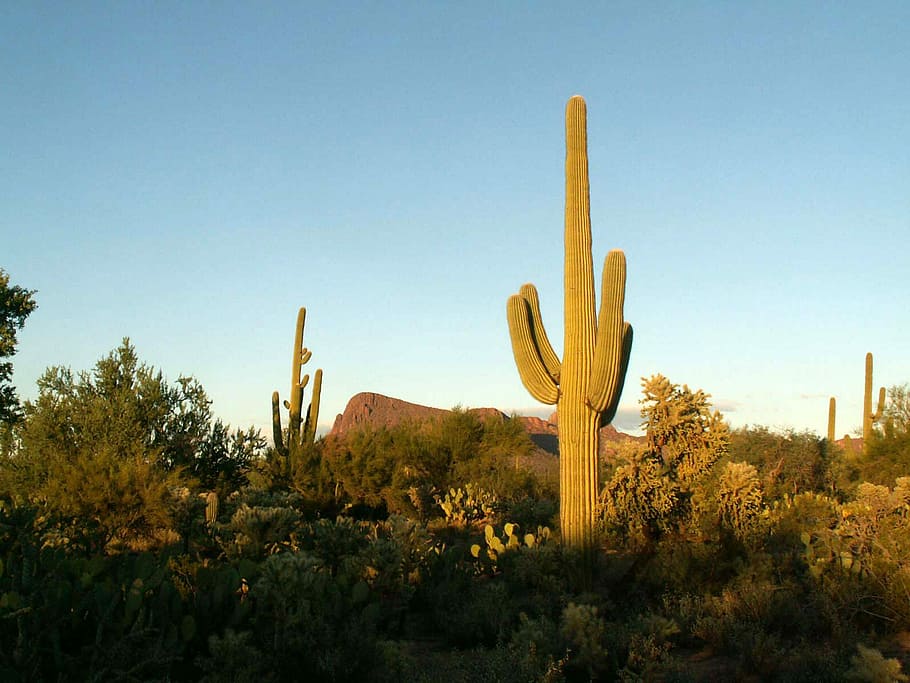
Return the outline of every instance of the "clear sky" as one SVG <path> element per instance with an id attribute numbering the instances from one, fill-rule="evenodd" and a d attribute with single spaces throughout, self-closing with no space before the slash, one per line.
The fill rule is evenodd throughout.
<path id="1" fill-rule="evenodd" d="M 542 416 L 552 411 L 527 395 L 513 366 L 504 302 L 525 281 L 537 284 L 548 331 L 558 352 L 562 345 L 564 106 L 576 92 L 587 99 L 595 264 L 613 247 L 625 250 L 628 261 L 626 313 L 636 337 L 617 426 L 633 430 L 638 424 L 639 378 L 655 373 L 709 392 L 731 423 L 825 431 L 828 396 L 838 397 L 840 435 L 860 426 L 865 352 L 875 353 L 875 387 L 910 382 L 910 2 L 670 2 L 577 3 L 471 2 L 80 2 L 5 2 L 0 5 L 0 263 L 14 283 L 37 290 L 38 307 L 21 333 L 14 380 L 23 398 L 35 396 L 35 379 L 51 364 L 86 370 L 129 335 L 142 358 L 172 378 L 194 374 L 213 398 L 215 413 L 236 426 L 269 425 L 271 391 L 287 396 L 296 308 L 307 306 L 306 343 L 325 375 L 320 423 L 327 428 L 355 392 L 373 391 L 432 406 L 488 406 Z"/>

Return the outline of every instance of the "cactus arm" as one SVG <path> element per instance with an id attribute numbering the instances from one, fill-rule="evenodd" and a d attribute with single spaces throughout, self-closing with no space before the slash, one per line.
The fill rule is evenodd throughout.
<path id="1" fill-rule="evenodd" d="M 879 392 L 878 407 L 876 411 L 873 415 L 873 422 L 877 422 L 882 418 L 886 399 L 886 390 L 884 387 L 880 387 Z"/>
<path id="2" fill-rule="evenodd" d="M 602 411 L 600 417 L 600 426 L 602 427 L 611 423 L 616 414 L 623 389 L 629 363 L 633 339 L 633 328 L 627 321 L 624 326 L 622 346 L 622 350 L 618 380 L 610 401 Z"/>
<path id="3" fill-rule="evenodd" d="M 283 437 L 281 423 L 279 394 L 276 390 L 272 395 L 271 403 L 272 409 L 272 418 L 273 438 L 275 447 L 278 452 L 285 456 L 287 455 L 287 449 L 283 441 Z"/>
<path id="4" fill-rule="evenodd" d="M 587 403 L 597 412 L 604 412 L 621 392 L 624 376 L 623 365 L 625 346 L 624 341 L 627 331 L 627 325 L 623 319 L 623 311 L 626 275 L 626 265 L 624 253 L 619 250 L 612 250 L 605 259 L 603 270 L 601 302 L 594 353 L 593 365 L 588 386 Z"/>
<path id="5" fill-rule="evenodd" d="M 304 438 L 306 443 L 314 443 L 318 419 L 321 393 L 322 377 L 323 374 L 321 369 L 317 369 L 314 375 L 314 380 L 311 403 L 307 412 L 307 416 L 304 431 Z"/>
<path id="6" fill-rule="evenodd" d="M 559 384 L 561 364 L 548 338 L 542 319 L 538 294 L 535 285 L 526 282 L 520 289 L 519 295 L 527 301 L 531 317 L 531 327 L 540 357 L 548 373 L 555 383 Z"/>
<path id="7" fill-rule="evenodd" d="M 556 383 L 548 372 L 540 353 L 537 343 L 537 339 L 531 326 L 532 320 L 529 303 L 520 295 L 513 295 L 507 301 L 507 315 L 514 358 L 523 384 L 535 399 L 546 404 L 555 404 L 559 397 L 559 391 Z"/>

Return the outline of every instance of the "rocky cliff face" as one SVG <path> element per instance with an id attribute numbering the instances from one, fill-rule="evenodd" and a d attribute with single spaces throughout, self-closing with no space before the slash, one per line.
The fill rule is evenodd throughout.
<path id="1" fill-rule="evenodd" d="M 352 430 L 367 427 L 375 429 L 394 426 L 403 422 L 416 422 L 439 419 L 450 411 L 425 406 L 371 392 L 363 392 L 356 395 L 350 399 L 343 413 L 337 416 L 330 434 L 334 436 L 340 436 Z M 518 417 L 525 429 L 538 447 L 552 454 L 558 454 L 558 426 L 555 412 L 547 419 L 532 417 Z M 642 438 L 619 432 L 610 425 L 602 429 L 600 435 L 601 453 L 614 452 L 619 443 L 638 440 Z M 492 417 L 503 420 L 510 419 L 505 413 L 494 408 L 479 408 L 470 410 L 483 418 Z"/>
<path id="2" fill-rule="evenodd" d="M 338 436 L 350 431 L 364 427 L 370 427 L 376 429 L 383 427 L 391 427 L 405 421 L 422 421 L 430 419 L 440 419 L 447 411 L 420 405 L 370 392 L 355 394 L 349 401 L 343 413 L 337 415 L 330 434 Z"/>

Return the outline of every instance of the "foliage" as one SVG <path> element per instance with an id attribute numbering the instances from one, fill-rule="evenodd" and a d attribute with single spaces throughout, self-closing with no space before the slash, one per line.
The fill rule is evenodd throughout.
<path id="1" fill-rule="evenodd" d="M 861 681 L 865 683 L 900 683 L 908 680 L 908 676 L 902 673 L 902 666 L 898 660 L 884 657 L 881 652 L 874 648 L 867 647 L 862 644 L 857 645 L 858 654 L 851 658 L 852 665 L 846 676 L 847 680 L 856 681 Z"/>
<path id="2" fill-rule="evenodd" d="M 39 394 L 35 402 L 27 402 L 17 450 L 0 464 L 0 491 L 18 501 L 30 501 L 62 525 L 87 524 L 100 544 L 110 550 L 151 547 L 169 541 L 166 532 L 171 522 L 172 491 L 185 483 L 203 482 L 209 488 L 234 486 L 241 481 L 243 470 L 264 444 L 253 430 L 230 434 L 220 421 L 212 421 L 209 398 L 196 380 L 181 377 L 174 386 L 167 383 L 162 373 L 140 362 L 133 346 L 126 339 L 119 348 L 98 362 L 92 372 L 75 373 L 63 367 L 50 368 L 38 381 Z"/>
<path id="3" fill-rule="evenodd" d="M 17 285 L 10 285 L 8 274 L 0 267 L 0 426 L 12 424 L 22 418 L 19 402 L 12 384 L 13 365 L 7 359 L 15 355 L 17 342 L 17 332 L 23 328 L 26 318 L 38 307 L 34 298 L 35 290 L 27 290 Z"/>
<path id="4" fill-rule="evenodd" d="M 910 474 L 910 385 L 892 387 L 884 413 L 882 429 L 874 431 L 867 444 L 864 444 L 864 457 L 855 464 L 857 480 L 887 485 L 898 477 Z"/>
<path id="5" fill-rule="evenodd" d="M 580 572 L 579 552 L 546 540 L 555 501 L 542 483 L 519 472 L 513 456 L 524 448 L 513 421 L 485 420 L 465 410 L 444 421 L 361 433 L 346 444 L 316 441 L 296 473 L 274 458 L 260 456 L 253 431 L 237 435 L 241 447 L 224 427 L 206 452 L 213 423 L 205 397 L 192 381 L 170 387 L 126 346 L 102 361 L 92 373 L 49 372 L 18 430 L 22 442 L 0 462 L 0 677 L 4 680 L 340 681 L 451 680 L 457 681 L 712 680 L 906 680 L 891 650 L 910 626 L 910 477 L 832 488 L 841 455 L 824 451 L 814 436 L 751 428 L 730 434 L 704 395 L 655 377 L 645 383 L 644 415 L 648 434 L 644 447 L 626 446 L 609 466 L 603 521 L 617 543 L 597 553 L 592 575 Z M 880 435 L 883 442 L 904 433 L 895 390 Z M 211 461 L 213 476 L 205 479 L 195 464 Z"/>
<path id="6" fill-rule="evenodd" d="M 597 608 L 592 605 L 569 603 L 563 611 L 560 623 L 560 635 L 565 639 L 572 666 L 583 669 L 589 679 L 599 678 L 609 667 L 608 653 L 604 646 L 606 631 L 606 625 L 603 618 L 599 616 Z"/>
<path id="7" fill-rule="evenodd" d="M 441 510 L 433 500 L 441 492 L 462 487 L 466 482 L 495 494 L 502 503 L 531 496 L 548 495 L 549 489 L 530 472 L 516 464 L 533 451 L 533 445 L 518 420 L 482 419 L 475 413 L 457 408 L 439 419 L 420 423 L 402 423 L 392 427 L 358 430 L 346 435 L 344 439 L 329 439 L 324 442 L 322 455 L 330 475 L 338 484 L 344 498 L 353 505 L 361 504 L 425 519 Z"/>
<path id="8" fill-rule="evenodd" d="M 807 491 L 822 491 L 829 487 L 827 476 L 831 460 L 829 449 L 834 447 L 813 433 L 792 431 L 776 432 L 760 425 L 733 430 L 730 435 L 729 460 L 747 463 L 755 467 L 766 499 L 773 500 Z"/>
<path id="9" fill-rule="evenodd" d="M 660 374 L 643 381 L 642 415 L 647 434 L 645 449 L 626 448 L 619 453 L 619 461 L 605 487 L 601 497 L 603 516 L 608 530 L 637 545 L 647 544 L 657 540 L 663 534 L 683 531 L 693 523 L 692 497 L 697 488 L 706 480 L 713 466 L 727 451 L 729 440 L 728 428 L 718 411 L 712 413 L 708 394 L 671 383 Z"/>

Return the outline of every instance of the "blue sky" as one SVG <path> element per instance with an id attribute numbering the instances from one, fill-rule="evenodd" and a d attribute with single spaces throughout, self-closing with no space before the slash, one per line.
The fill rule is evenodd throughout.
<path id="1" fill-rule="evenodd" d="M 549 413 L 524 391 L 512 361 L 504 302 L 525 281 L 537 284 L 550 337 L 561 348 L 564 105 L 573 93 L 587 98 L 595 264 L 613 247 L 625 250 L 628 261 L 626 316 L 637 332 L 617 426 L 633 430 L 638 424 L 639 378 L 656 373 L 710 392 L 731 423 L 825 431 L 828 395 L 839 398 L 839 434 L 860 426 L 865 352 L 875 353 L 875 386 L 910 382 L 910 273 L 910 3 L 683 2 L 548 3 L 213 3 L 142 2 L 65 4 L 9 2 L 0 7 L 0 264 L 17 284 L 37 290 L 38 309 L 27 321 L 14 362 L 20 396 L 35 396 L 35 379 L 51 364 L 86 370 L 129 335 L 142 358 L 174 379 L 191 373 L 204 383 L 218 415 L 235 425 L 268 425 L 270 392 L 288 393 L 295 310 L 308 307 L 306 342 L 325 374 L 321 422 L 326 428 L 354 393 L 370 390 L 433 406 L 494 406 L 527 414 Z"/>

